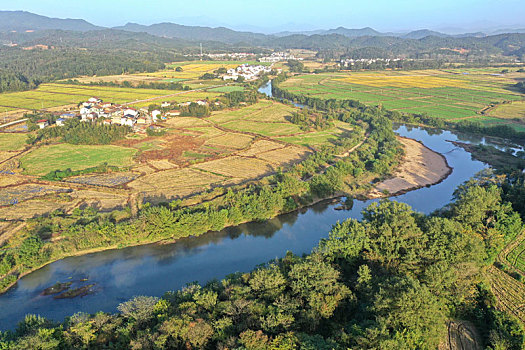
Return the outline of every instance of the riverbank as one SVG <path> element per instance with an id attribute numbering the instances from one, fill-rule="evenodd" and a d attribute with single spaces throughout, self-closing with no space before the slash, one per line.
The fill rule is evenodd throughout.
<path id="1" fill-rule="evenodd" d="M 451 143 L 458 147 L 461 147 L 472 155 L 472 158 L 483 162 L 488 164 L 492 167 L 496 169 L 513 168 L 523 170 L 525 167 L 525 160 L 517 157 L 507 152 L 501 151 L 492 146 L 480 145 L 474 145 L 456 141 L 451 141 Z"/>
<path id="2" fill-rule="evenodd" d="M 15 287 L 0 297 L 0 306 L 3 310 L 0 326 L 2 330 L 12 329 L 26 314 L 35 313 L 52 320 L 61 320 L 77 312 L 95 313 L 99 311 L 114 312 L 119 304 L 138 295 L 162 296 L 166 291 L 182 289 L 188 282 L 197 281 L 203 284 L 210 280 L 222 278 L 234 272 L 248 272 L 260 264 L 285 256 L 288 251 L 299 256 L 307 253 L 323 239 L 334 223 L 343 221 L 349 218 L 360 219 L 362 211 L 374 201 L 355 199 L 352 207 L 345 210 L 336 210 L 340 204 L 317 204 L 290 214 L 280 215 L 273 219 L 235 226 L 224 230 L 179 240 L 171 246 L 167 240 L 161 243 L 104 251 L 65 259 L 51 264 L 21 279 Z M 486 167 L 480 162 L 473 161 L 469 153 L 452 145 L 448 140 L 458 140 L 454 134 L 447 131 L 440 133 L 430 133 L 422 129 L 400 127 L 395 130 L 400 135 L 422 141 L 434 150 L 445 155 L 454 172 L 440 184 L 409 192 L 392 199 L 408 204 L 419 212 L 428 214 L 449 203 L 455 188 Z M 79 300 L 55 300 L 51 297 L 39 296 L 42 291 L 59 281 L 68 281 L 72 278 L 77 280 L 87 278 L 98 286 L 98 292 Z M 365 187 L 369 189 L 371 179 L 367 179 Z"/>
<path id="3" fill-rule="evenodd" d="M 436 152 L 423 145 L 422 143 L 412 139 L 398 136 L 398 140 L 404 145 L 405 153 L 403 160 L 398 168 L 391 177 L 377 184 L 373 190 L 368 193 L 367 197 L 371 199 L 395 196 L 423 187 L 433 185 L 439 183 L 445 179 L 452 173 L 452 169 L 448 164 L 446 159 L 443 155 Z"/>

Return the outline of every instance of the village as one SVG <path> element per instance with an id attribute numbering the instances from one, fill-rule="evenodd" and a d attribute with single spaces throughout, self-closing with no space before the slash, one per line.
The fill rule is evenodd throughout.
<path id="1" fill-rule="evenodd" d="M 270 73 L 272 70 L 272 66 L 254 65 L 243 64 L 241 66 L 227 70 L 227 73 L 223 76 L 223 80 L 231 80 L 238 81 L 240 77 L 245 81 L 252 81 L 258 79 L 261 75 Z"/>
<path id="2" fill-rule="evenodd" d="M 181 114 L 180 108 L 195 104 L 201 106 L 206 106 L 210 103 L 205 100 L 190 101 L 174 105 L 170 102 L 165 101 L 160 104 L 161 109 L 156 109 L 142 108 L 138 109 L 123 105 L 104 101 L 96 97 L 91 97 L 85 102 L 79 104 L 80 109 L 77 111 L 70 111 L 61 114 L 55 121 L 55 126 L 64 126 L 68 119 L 79 119 L 81 122 L 100 123 L 107 125 L 129 126 L 135 133 L 145 133 L 148 129 L 159 129 L 162 128 L 154 123 L 167 119 L 167 117 L 175 117 Z M 51 126 L 50 120 L 46 119 L 40 119 L 35 124 L 41 129 Z"/>

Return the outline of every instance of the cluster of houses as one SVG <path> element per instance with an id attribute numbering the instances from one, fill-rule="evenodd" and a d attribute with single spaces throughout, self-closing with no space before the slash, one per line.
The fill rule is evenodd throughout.
<path id="1" fill-rule="evenodd" d="M 392 62 L 396 62 L 401 60 L 400 58 L 396 58 L 392 59 L 388 58 L 385 59 L 381 58 L 375 58 L 371 59 L 345 59 L 341 60 L 341 66 L 345 67 L 349 67 L 353 66 L 358 63 L 364 64 L 367 65 L 372 64 L 378 62 L 389 64 Z"/>
<path id="2" fill-rule="evenodd" d="M 268 56 L 267 56 L 259 58 L 260 63 L 261 62 L 268 62 L 273 63 L 282 61 L 295 60 L 303 60 L 302 58 L 298 58 L 291 54 L 286 52 L 275 52 Z"/>
<path id="3" fill-rule="evenodd" d="M 269 73 L 273 70 L 271 66 L 256 65 L 252 65 L 244 64 L 236 68 L 229 69 L 225 75 L 223 76 L 223 80 L 235 80 L 235 81 L 239 79 L 239 77 L 243 77 L 245 81 L 250 81 L 258 79 L 261 75 Z"/>
<path id="4" fill-rule="evenodd" d="M 255 58 L 256 55 L 253 53 L 247 53 L 244 52 L 240 53 L 227 53 L 211 54 L 207 54 L 208 57 L 214 60 L 238 60 L 251 59 Z"/>
<path id="5" fill-rule="evenodd" d="M 116 125 L 129 126 L 138 129 L 144 128 L 152 124 L 158 120 L 161 114 L 160 111 L 154 111 L 150 113 L 145 109 L 137 110 L 137 109 L 121 105 L 103 101 L 95 97 L 91 97 L 87 102 L 82 103 L 80 110 L 80 120 L 86 122 L 92 122 L 102 120 L 102 123 L 106 125 Z M 68 114 L 60 116 L 62 118 Z M 59 125 L 57 119 L 57 125 Z"/>
<path id="6" fill-rule="evenodd" d="M 93 122 L 102 123 L 105 125 L 113 125 L 128 126 L 132 128 L 134 132 L 145 132 L 147 128 L 159 128 L 155 123 L 161 120 L 165 120 L 169 117 L 176 117 L 181 115 L 180 108 L 191 105 L 193 103 L 202 106 L 209 105 L 209 101 L 203 100 L 185 102 L 174 105 L 170 102 L 162 102 L 160 106 L 162 110 L 154 110 L 150 112 L 147 108 L 137 109 L 104 101 L 95 97 L 91 97 L 88 101 L 81 103 L 79 113 L 63 113 L 57 118 L 55 122 L 57 126 L 63 126 L 68 119 L 78 119 L 83 122 Z M 37 126 L 41 129 L 51 126 L 49 120 L 45 119 L 41 119 L 36 122 Z M 219 101 L 214 104 L 219 105 Z"/>

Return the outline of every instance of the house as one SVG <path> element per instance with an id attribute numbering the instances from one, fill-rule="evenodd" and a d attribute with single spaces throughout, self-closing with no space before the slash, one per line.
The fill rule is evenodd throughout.
<path id="1" fill-rule="evenodd" d="M 180 116 L 181 112 L 178 110 L 172 110 L 168 112 L 167 111 L 166 116 L 172 117 L 179 116 Z"/>
<path id="2" fill-rule="evenodd" d="M 113 115 L 111 119 L 111 124 L 120 125 L 121 125 L 121 116 L 117 115 Z"/>
<path id="3" fill-rule="evenodd" d="M 202 106 L 207 106 L 208 104 L 208 102 L 204 100 L 199 100 L 195 101 L 196 104 Z"/>
<path id="4" fill-rule="evenodd" d="M 166 108 L 171 106 L 171 103 L 169 102 L 162 102 L 161 105 L 162 108 Z"/>
<path id="5" fill-rule="evenodd" d="M 136 119 L 136 123 L 139 124 L 147 124 L 148 122 L 147 118 L 145 117 L 141 117 L 143 116 L 139 117 Z"/>
<path id="6" fill-rule="evenodd" d="M 42 119 L 43 120 L 38 120 L 36 124 L 37 124 L 37 126 L 41 129 L 43 129 L 49 125 L 49 124 L 48 120 Z"/>
<path id="7" fill-rule="evenodd" d="M 112 123 L 112 119 L 104 119 L 103 121 L 103 125 L 111 125 Z"/>
<path id="8" fill-rule="evenodd" d="M 71 119 L 76 117 L 76 114 L 72 113 L 65 113 L 60 115 L 60 118 L 65 119 Z"/>
<path id="9" fill-rule="evenodd" d="M 88 99 L 88 103 L 97 104 L 97 103 L 101 103 L 102 101 L 102 100 L 95 97 L 92 97 Z"/>
<path id="10" fill-rule="evenodd" d="M 184 103 L 179 103 L 178 105 L 179 107 L 190 106 L 192 102 L 182 102 Z"/>
<path id="11" fill-rule="evenodd" d="M 135 123 L 135 121 L 133 117 L 128 115 L 127 116 L 121 117 L 121 125 L 129 126 L 132 127 Z"/>
<path id="12" fill-rule="evenodd" d="M 162 113 L 159 110 L 155 110 L 151 112 L 151 114 L 153 121 L 155 121 L 160 117 Z"/>
<path id="13" fill-rule="evenodd" d="M 136 109 L 130 108 L 128 108 L 123 111 L 123 112 L 125 116 L 128 115 L 134 117 L 136 117 L 139 113 Z"/>
<path id="14" fill-rule="evenodd" d="M 85 106 L 80 109 L 80 114 L 83 115 L 87 115 L 91 110 L 91 106 Z"/>
<path id="15" fill-rule="evenodd" d="M 64 124 L 66 120 L 67 119 L 62 118 L 58 118 L 56 121 L 56 125 L 60 126 L 64 126 L 66 124 Z"/>

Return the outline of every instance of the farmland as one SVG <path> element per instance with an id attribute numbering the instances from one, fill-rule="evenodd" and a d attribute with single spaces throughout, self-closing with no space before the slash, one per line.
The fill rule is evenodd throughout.
<path id="1" fill-rule="evenodd" d="M 262 100 L 253 105 L 213 112 L 211 116 L 206 118 L 184 117 L 170 118 L 160 123 L 168 131 L 161 137 L 150 137 L 144 134 L 131 134 L 111 145 L 72 145 L 63 143 L 34 146 L 24 152 L 26 134 L 0 134 L 5 155 L 2 167 L 7 169 L 0 182 L 9 193 L 3 193 L 8 200 L 0 211 L 9 219 L 21 219 L 42 215 L 56 209 L 71 211 L 74 207 L 90 203 L 103 210 L 119 209 L 139 194 L 146 200 L 155 203 L 177 198 L 182 199 L 193 197 L 206 190 L 233 185 L 241 185 L 273 173 L 280 168 L 285 169 L 305 158 L 314 148 L 327 143 L 345 132 L 352 132 L 348 124 L 337 122 L 335 127 L 322 131 L 304 130 L 289 121 L 291 113 L 298 108 L 289 105 L 267 100 Z M 40 187 L 47 182 L 40 177 L 56 170 L 80 170 L 99 166 L 104 163 L 122 168 L 123 171 L 77 175 L 52 184 L 58 188 L 62 188 L 70 200 L 63 200 L 63 192 L 29 192 L 23 187 L 30 183 Z M 128 93 L 127 89 L 90 86 L 91 94 L 104 97 L 111 93 Z M 41 87 L 46 91 L 61 89 L 85 89 L 81 86 L 55 84 L 48 84 Z M 192 96 L 210 97 L 211 92 L 193 92 Z M 17 214 L 10 208 L 14 202 L 19 210 Z M 144 89 L 128 89 L 141 94 Z M 119 193 L 107 193 L 113 188 Z"/>
<path id="2" fill-rule="evenodd" d="M 14 134 L 16 133 L 6 134 L 0 133 L 0 151 L 16 151 L 22 149 L 25 145 L 25 141 L 27 138 L 26 134 Z"/>
<path id="3" fill-rule="evenodd" d="M 72 170 L 80 170 L 96 166 L 106 162 L 110 165 L 122 167 L 131 165 L 133 155 L 137 152 L 135 149 L 113 146 L 70 145 L 66 144 L 44 146 L 36 149 L 21 158 L 21 166 L 26 174 L 33 175 L 44 175 L 50 172 L 58 169 L 63 170 L 70 168 Z"/>
<path id="4" fill-rule="evenodd" d="M 518 78 L 525 78 L 525 73 L 499 74 L 490 69 L 450 69 L 448 70 L 392 71 L 337 73 L 328 73 L 295 76 L 282 83 L 280 87 L 288 91 L 325 99 L 353 99 L 371 105 L 381 105 L 387 109 L 407 113 L 426 114 L 452 121 L 457 121 L 466 119 L 479 121 L 485 124 L 506 124 L 518 129 L 525 129 L 525 122 L 517 119 L 519 111 L 523 112 L 523 95 L 513 91 L 512 87 Z M 492 102 L 516 101 L 514 103 L 500 105 L 487 115 L 481 112 Z"/>
<path id="5" fill-rule="evenodd" d="M 506 255 L 506 259 L 508 263 L 521 272 L 521 274 L 525 276 L 525 237 L 522 235 L 513 245 L 511 251 Z"/>

